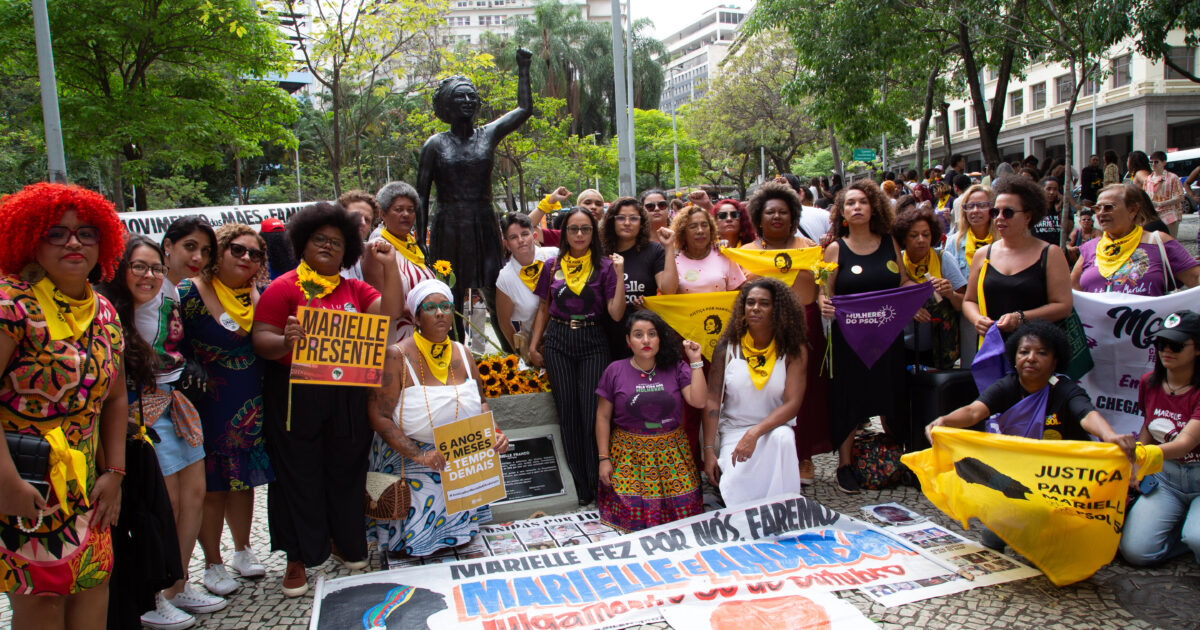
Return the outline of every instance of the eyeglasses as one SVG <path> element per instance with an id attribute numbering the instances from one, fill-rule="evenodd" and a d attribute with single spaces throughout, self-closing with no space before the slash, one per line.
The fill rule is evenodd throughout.
<path id="1" fill-rule="evenodd" d="M 1190 341 L 1181 343 L 1161 337 L 1159 337 L 1154 339 L 1153 345 L 1157 351 L 1169 350 L 1173 353 L 1181 353 L 1188 343 L 1194 343 Z"/>
<path id="2" fill-rule="evenodd" d="M 80 226 L 73 230 L 65 226 L 59 225 L 48 227 L 42 239 L 52 245 L 62 246 L 67 244 L 73 235 L 81 245 L 93 245 L 98 243 L 100 232 L 98 227 L 89 225 Z"/>
<path id="3" fill-rule="evenodd" d="M 991 202 L 974 202 L 972 203 L 967 203 L 963 204 L 963 208 L 967 211 L 971 211 L 980 210 L 985 211 L 989 210 L 992 206 Z"/>
<path id="4" fill-rule="evenodd" d="M 419 308 L 426 313 L 432 315 L 439 312 L 446 314 L 451 313 L 453 309 L 453 303 L 448 301 L 447 302 L 435 303 L 427 302 L 422 304 Z"/>
<path id="5" fill-rule="evenodd" d="M 669 209 L 670 205 L 668 201 L 662 201 L 660 202 L 648 202 L 644 204 L 645 209 L 649 211 L 657 209 L 660 210 L 664 210 Z"/>
<path id="6" fill-rule="evenodd" d="M 589 235 L 593 232 L 593 228 L 590 226 L 568 226 L 563 230 L 570 234 L 581 235 Z"/>
<path id="7" fill-rule="evenodd" d="M 168 270 L 165 265 L 159 264 L 149 265 L 142 262 L 138 261 L 130 263 L 129 268 L 134 275 L 139 277 L 143 277 L 151 273 L 160 276 L 165 276 Z"/>
<path id="8" fill-rule="evenodd" d="M 992 207 L 989 212 L 989 216 L 994 219 L 1001 215 L 1006 219 L 1012 219 L 1015 214 L 1021 212 L 1025 212 L 1024 210 L 1020 210 L 1010 207 L 1000 208 L 996 207 Z"/>
<path id="9" fill-rule="evenodd" d="M 621 223 L 637 223 L 641 220 L 639 216 L 635 215 L 618 215 L 613 217 L 616 222 Z"/>
<path id="10" fill-rule="evenodd" d="M 728 220 L 726 219 L 736 220 L 740 218 L 740 212 L 735 210 L 733 211 L 721 211 L 716 214 L 716 217 L 720 220 Z"/>
<path id="11" fill-rule="evenodd" d="M 237 243 L 231 243 L 229 246 L 229 251 L 235 259 L 240 259 L 244 257 L 248 254 L 252 262 L 261 263 L 264 259 L 265 254 L 263 250 L 249 248 Z"/>
<path id="12" fill-rule="evenodd" d="M 332 250 L 336 251 L 340 251 L 344 249 L 345 243 L 341 240 L 329 238 L 320 234 L 314 234 L 310 240 L 315 246 L 319 248 L 327 247 Z"/>

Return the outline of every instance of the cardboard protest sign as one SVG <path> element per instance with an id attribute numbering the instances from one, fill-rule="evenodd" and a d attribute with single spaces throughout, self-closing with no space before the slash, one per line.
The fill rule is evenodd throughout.
<path id="1" fill-rule="evenodd" d="M 296 344 L 292 354 L 291 382 L 298 384 L 346 385 L 379 387 L 381 383 L 390 319 L 386 316 L 304 307 L 297 309 L 297 316 L 306 333 L 305 342 Z"/>
<path id="2" fill-rule="evenodd" d="M 448 514 L 456 514 L 500 500 L 506 496 L 499 456 L 494 449 L 496 439 L 492 414 L 489 412 L 433 427 L 434 437 L 438 449 L 446 460 L 446 466 L 441 476 Z"/>

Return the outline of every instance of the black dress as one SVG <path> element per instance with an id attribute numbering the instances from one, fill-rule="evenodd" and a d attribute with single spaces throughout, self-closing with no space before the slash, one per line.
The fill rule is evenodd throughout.
<path id="1" fill-rule="evenodd" d="M 832 445 L 836 450 L 858 425 L 877 414 L 887 419 L 887 428 L 893 436 L 907 436 L 907 427 L 895 425 L 905 423 L 907 395 L 903 339 L 900 334 L 872 367 L 868 369 L 842 335 L 836 322 L 832 327 L 833 351 L 833 377 L 830 383 L 830 420 Z M 837 276 L 834 286 L 834 295 L 849 295 L 900 287 L 901 279 L 893 239 L 885 235 L 875 251 L 866 255 L 855 254 L 843 239 L 838 239 L 839 249 Z"/>

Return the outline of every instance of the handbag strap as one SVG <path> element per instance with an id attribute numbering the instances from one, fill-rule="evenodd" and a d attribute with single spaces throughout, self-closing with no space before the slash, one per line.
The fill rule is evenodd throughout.
<path id="1" fill-rule="evenodd" d="M 1168 293 L 1175 291 L 1178 287 L 1167 254 L 1163 240 L 1159 231 L 1155 231 L 1151 233 L 1151 240 L 1158 246 L 1163 271 L 1168 288 Z"/>

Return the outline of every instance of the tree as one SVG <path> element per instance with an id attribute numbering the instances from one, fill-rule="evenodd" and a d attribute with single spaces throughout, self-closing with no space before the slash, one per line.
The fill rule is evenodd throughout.
<path id="1" fill-rule="evenodd" d="M 1192 0 L 1116 0 L 1104 2 L 1108 6 L 1095 8 L 1096 13 L 1116 17 L 1128 17 L 1128 22 L 1117 31 L 1126 33 L 1132 38 L 1137 51 L 1152 61 L 1160 61 L 1192 82 L 1200 83 L 1200 73 L 1183 68 L 1170 57 L 1171 48 L 1167 35 L 1175 29 L 1182 29 L 1184 34 L 1183 46 L 1193 49 L 1200 46 L 1200 4 Z"/>
<path id="2" fill-rule="evenodd" d="M 48 5 L 66 150 L 77 159 L 109 162 L 112 176 L 110 195 L 121 210 L 125 207 L 123 180 L 144 184 L 152 164 L 146 160 L 182 167 L 216 163 L 226 149 L 242 155 L 255 155 L 262 142 L 293 143 L 287 125 L 296 114 L 290 97 L 264 77 L 284 71 L 287 53 L 274 24 L 261 17 L 255 4 L 234 0 L 58 0 Z M 0 7 L 0 51 L 8 79 L 29 80 L 36 76 L 36 55 L 29 2 L 5 2 Z M 137 195 L 138 209 L 146 208 L 146 194 Z"/>
<path id="3" fill-rule="evenodd" d="M 638 190 L 650 188 L 672 188 L 674 180 L 674 158 L 676 145 L 678 149 L 681 182 L 694 182 L 698 174 L 699 161 L 697 145 L 685 128 L 679 128 L 673 135 L 670 116 L 658 110 L 634 109 L 636 164 L 640 178 Z M 612 139 L 609 149 L 610 162 L 609 168 L 615 171 L 617 167 L 616 139 Z"/>
<path id="4" fill-rule="evenodd" d="M 342 192 L 342 170 L 349 164 L 355 165 L 360 186 L 363 182 L 361 143 L 366 129 L 378 120 L 392 97 L 427 88 L 439 65 L 441 52 L 436 43 L 436 30 L 448 5 L 446 0 L 397 0 L 389 2 L 370 0 L 311 0 L 308 4 L 312 12 L 312 35 L 303 33 L 300 20 L 293 20 L 293 28 L 308 70 L 325 92 L 315 104 L 328 120 L 326 125 L 314 127 L 328 157 L 335 195 Z M 282 0 L 289 13 L 297 13 L 298 0 Z"/>

